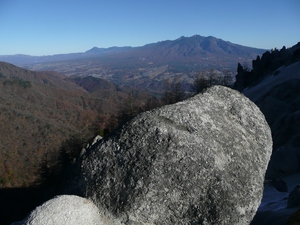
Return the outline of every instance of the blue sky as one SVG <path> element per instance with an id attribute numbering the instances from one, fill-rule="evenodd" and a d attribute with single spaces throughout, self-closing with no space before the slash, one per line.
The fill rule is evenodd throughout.
<path id="1" fill-rule="evenodd" d="M 300 0 L 294 0 L 156 0 L 51 0 L 47 1 L 37 0 L 0 0 L 0 55 L 15 54 L 44 55 L 77 52 L 83 52 L 95 46 L 100 47 L 123 46 L 140 46 L 150 43 L 166 40 L 173 40 L 183 36 L 192 36 L 196 34 L 204 36 L 213 36 L 230 42 L 247 46 L 268 49 L 285 46 L 289 47 L 300 41 Z"/>

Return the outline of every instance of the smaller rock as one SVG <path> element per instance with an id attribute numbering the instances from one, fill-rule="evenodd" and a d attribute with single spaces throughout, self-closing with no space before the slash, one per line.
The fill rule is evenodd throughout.
<path id="1" fill-rule="evenodd" d="M 102 139 L 103 138 L 99 135 L 96 135 L 98 136 L 94 136 L 96 137 L 94 138 L 92 143 L 91 146 L 95 145 L 98 141 Z"/>
<path id="2" fill-rule="evenodd" d="M 79 159 L 86 151 L 86 150 L 94 145 L 103 138 L 99 135 L 98 135 L 96 136 L 95 136 L 91 144 L 91 146 L 88 142 L 87 145 L 84 147 L 83 147 L 79 155 Z"/>
<path id="3" fill-rule="evenodd" d="M 120 224 L 117 222 L 112 220 L 105 216 L 100 214 L 100 212 L 96 206 L 90 200 L 73 195 L 61 195 L 63 196 L 58 196 L 46 202 L 31 212 L 27 218 L 22 221 L 13 223 L 12 225 L 42 225 L 40 224 L 55 225 L 61 224 L 68 225 L 107 225 Z"/>
<path id="4" fill-rule="evenodd" d="M 300 184 L 298 184 L 289 195 L 288 199 L 288 203 L 287 208 L 291 208 L 295 207 L 300 206 Z"/>

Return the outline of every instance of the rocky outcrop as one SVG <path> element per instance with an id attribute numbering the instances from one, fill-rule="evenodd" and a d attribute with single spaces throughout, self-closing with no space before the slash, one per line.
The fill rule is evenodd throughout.
<path id="1" fill-rule="evenodd" d="M 298 58 L 298 62 L 279 68 L 266 76 L 260 83 L 255 86 L 244 90 L 243 94 L 256 103 L 265 116 L 272 132 L 273 144 L 273 151 L 266 174 L 267 179 L 275 180 L 279 178 L 285 181 L 292 179 L 294 180 L 293 176 L 298 176 L 294 181 L 287 185 L 289 192 L 294 189 L 295 185 L 299 183 L 299 178 L 298 174 L 300 171 L 299 143 L 300 133 L 300 94 L 300 63 Z M 295 208 L 287 208 L 288 202 L 288 193 L 279 193 L 272 194 L 272 191 L 265 189 L 264 197 L 262 201 L 262 205 L 259 209 L 251 225 L 271 224 L 276 225 L 282 225 L 287 223 L 287 219 L 294 213 Z M 290 195 L 290 202 L 293 202 Z"/>
<path id="2" fill-rule="evenodd" d="M 269 125 L 272 131 L 273 142 L 273 152 L 266 175 L 268 179 L 279 178 L 300 172 L 300 159 L 299 155 L 300 149 L 300 92 L 300 61 L 286 67 L 282 67 L 266 78 L 259 84 L 242 92 L 254 102 L 255 102 L 264 114 Z"/>
<path id="3" fill-rule="evenodd" d="M 300 185 L 298 184 L 290 193 L 288 199 L 288 203 L 287 207 L 289 208 L 298 207 L 300 206 Z"/>
<path id="4" fill-rule="evenodd" d="M 262 96 L 258 102 L 268 121 L 272 130 L 274 145 L 274 153 L 269 167 L 268 176 L 272 177 L 281 176 L 294 173 L 300 171 L 299 165 L 300 161 L 299 153 L 300 149 L 300 94 L 300 80 L 294 79 L 274 86 L 266 95 Z"/>
<path id="5" fill-rule="evenodd" d="M 267 51 L 261 56 L 257 56 L 256 60 L 252 60 L 252 68 L 251 72 L 248 67 L 244 68 L 239 62 L 237 70 L 236 80 L 234 84 L 235 89 L 242 91 L 249 87 L 257 85 L 259 83 L 271 73 L 275 71 L 279 68 L 299 61 L 300 57 L 300 42 L 292 47 L 287 49 L 284 45 L 281 50 L 273 49 L 271 52 Z"/>
<path id="6" fill-rule="evenodd" d="M 260 203 L 265 172 L 272 149 L 271 133 L 263 115 L 253 103 L 236 91 L 223 87 L 215 86 L 205 92 L 187 100 L 173 105 L 169 105 L 140 115 L 109 136 L 96 143 L 80 159 L 77 170 L 78 175 L 73 179 L 72 192 L 91 199 L 107 217 L 118 217 L 125 224 L 232 224 L 249 224 L 253 217 Z"/>
<path id="7" fill-rule="evenodd" d="M 71 225 L 117 225 L 118 223 L 107 218 L 101 215 L 97 207 L 89 200 L 76 196 L 66 195 L 58 196 L 46 202 L 42 205 L 33 210 L 27 218 L 20 222 L 16 222 L 11 225 L 40 225 L 44 224 L 51 225 L 59 225 L 57 224 Z"/>
<path id="8" fill-rule="evenodd" d="M 263 198 L 260 206 L 256 214 L 251 223 L 251 225 L 263 225 L 267 224 L 278 225 L 282 225 L 293 224 L 287 222 L 289 219 L 291 217 L 293 222 L 297 221 L 299 224 L 299 221 L 293 216 L 290 215 L 294 214 L 300 207 L 300 202 L 299 187 L 297 187 L 299 183 L 300 178 L 300 174 L 297 174 L 282 178 L 282 180 L 286 186 L 289 192 L 285 192 L 279 191 L 277 186 L 271 181 L 265 181 Z M 282 182 L 279 183 L 283 184 Z"/>
<path id="9" fill-rule="evenodd" d="M 300 210 L 298 210 L 292 214 L 290 218 L 289 218 L 285 224 L 286 225 L 298 225 L 300 220 Z"/>

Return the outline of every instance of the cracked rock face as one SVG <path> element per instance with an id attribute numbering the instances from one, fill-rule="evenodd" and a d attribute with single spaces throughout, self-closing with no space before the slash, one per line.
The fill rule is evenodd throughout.
<path id="1" fill-rule="evenodd" d="M 141 114 L 114 133 L 98 142 L 83 155 L 78 166 L 78 173 L 73 182 L 73 188 L 76 193 L 93 200 L 100 210 L 120 219 L 123 224 L 215 224 L 249 224 L 253 217 L 261 201 L 264 177 L 272 149 L 272 142 L 270 130 L 263 115 L 255 104 L 239 93 L 231 89 L 219 86 L 215 86 L 203 93 L 181 102 Z"/>

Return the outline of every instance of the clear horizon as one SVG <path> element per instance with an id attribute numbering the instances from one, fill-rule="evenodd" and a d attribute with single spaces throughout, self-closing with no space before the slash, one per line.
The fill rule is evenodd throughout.
<path id="1" fill-rule="evenodd" d="M 300 28 L 299 24 L 300 18 L 300 1 L 296 0 L 235 1 L 231 0 L 226 1 L 208 0 L 199 1 L 195 0 L 185 1 L 181 0 L 171 1 L 142 1 L 134 0 L 126 2 L 114 0 L 108 2 L 100 0 L 76 1 L 61 1 L 55 0 L 44 2 L 38 0 L 18 1 L 3 0 L 0 4 L 0 25 L 1 29 L 0 42 L 0 55 L 7 55 L 22 54 L 36 56 L 84 52 L 94 47 L 103 48 L 129 46 L 135 47 L 166 40 L 174 40 L 182 36 L 189 37 L 197 34 L 205 37 L 212 36 L 237 44 L 250 47 L 265 49 L 291 47 L 300 41 Z"/>

